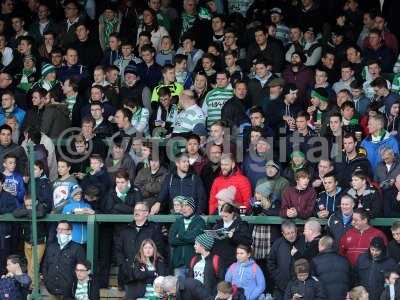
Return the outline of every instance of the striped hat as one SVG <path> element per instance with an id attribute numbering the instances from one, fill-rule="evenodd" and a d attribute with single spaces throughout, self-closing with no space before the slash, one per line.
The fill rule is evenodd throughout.
<path id="1" fill-rule="evenodd" d="M 44 63 L 46 64 L 43 64 L 41 69 L 41 73 L 43 77 L 48 75 L 49 73 L 56 72 L 56 67 L 55 69 L 54 65 L 48 63 Z"/>
<path id="2" fill-rule="evenodd" d="M 205 250 L 210 251 L 211 251 L 212 248 L 214 244 L 214 238 L 211 236 L 205 233 L 199 235 L 195 238 L 195 242 L 196 242 L 205 248 Z"/>
<path id="3" fill-rule="evenodd" d="M 195 205 L 195 200 L 191 197 L 181 196 L 182 198 L 182 205 L 186 205 L 191 207 L 193 210 L 194 211 L 195 211 L 196 203 Z"/>

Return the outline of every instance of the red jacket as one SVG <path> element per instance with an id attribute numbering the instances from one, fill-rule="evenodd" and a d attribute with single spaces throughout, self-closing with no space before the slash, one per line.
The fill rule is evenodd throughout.
<path id="1" fill-rule="evenodd" d="M 375 237 L 381 237 L 384 241 L 386 246 L 388 242 L 386 236 L 379 230 L 373 227 L 370 227 L 365 231 L 361 233 L 357 229 L 351 228 L 344 234 L 340 240 L 339 247 L 339 251 L 340 255 L 347 257 L 351 264 L 355 267 L 357 260 L 358 256 L 368 250 L 370 245 L 371 240 Z"/>
<path id="2" fill-rule="evenodd" d="M 295 186 L 289 186 L 284 189 L 282 196 L 282 201 L 280 213 L 281 216 L 287 218 L 287 209 L 294 207 L 297 211 L 297 217 L 299 218 L 306 219 L 312 216 L 314 212 L 315 205 L 316 199 L 316 193 L 313 187 L 309 186 L 306 190 L 302 191 L 297 190 Z"/>
<path id="3" fill-rule="evenodd" d="M 247 177 L 243 175 L 239 169 L 236 169 L 231 176 L 225 176 L 221 175 L 216 178 L 213 183 L 210 191 L 209 212 L 210 214 L 214 214 L 216 211 L 218 206 L 218 202 L 216 198 L 216 194 L 221 190 L 233 186 L 236 188 L 235 200 L 234 204 L 240 206 L 246 206 L 248 209 L 250 205 L 249 201 L 252 196 L 251 184 Z"/>

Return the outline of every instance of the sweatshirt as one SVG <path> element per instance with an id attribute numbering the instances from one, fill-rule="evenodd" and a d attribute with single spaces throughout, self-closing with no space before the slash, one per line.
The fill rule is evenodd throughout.
<path id="1" fill-rule="evenodd" d="M 69 176 L 69 177 L 63 180 L 64 179 L 57 179 L 53 184 L 53 213 L 60 213 L 63 209 L 66 204 L 72 202 L 71 192 L 73 187 L 78 184 L 77 180 L 72 176 Z"/>
<path id="2" fill-rule="evenodd" d="M 11 175 L 5 175 L 5 180 L 3 184 L 3 190 L 7 191 L 8 192 L 17 198 L 17 207 L 22 209 L 24 201 L 25 189 L 23 178 L 19 173 L 14 171 Z"/>
<path id="3" fill-rule="evenodd" d="M 80 244 L 85 244 L 87 240 L 87 227 L 86 223 L 72 223 L 73 227 L 72 228 L 72 241 L 73 241 Z M 74 214 L 74 210 L 77 209 L 90 208 L 91 210 L 91 206 L 83 200 L 77 201 L 74 200 L 66 205 L 64 207 L 62 211 L 63 214 Z"/>
<path id="4" fill-rule="evenodd" d="M 312 216 L 314 209 L 316 201 L 316 193 L 313 187 L 308 186 L 306 190 L 299 191 L 296 187 L 292 186 L 288 186 L 283 192 L 282 197 L 282 201 L 280 215 L 286 218 L 287 216 L 287 210 L 292 207 L 296 208 L 297 212 L 297 218 L 306 219 Z"/>

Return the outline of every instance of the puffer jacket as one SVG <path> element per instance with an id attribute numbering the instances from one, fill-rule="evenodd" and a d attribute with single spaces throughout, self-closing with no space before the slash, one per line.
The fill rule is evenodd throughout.
<path id="1" fill-rule="evenodd" d="M 324 286 L 326 291 L 326 295 L 328 300 L 332 300 L 345 299 L 347 292 L 351 286 L 351 268 L 349 263 L 347 259 L 337 254 L 334 250 L 330 249 L 322 252 L 318 255 L 312 259 L 312 265 L 313 273 L 321 282 Z"/>

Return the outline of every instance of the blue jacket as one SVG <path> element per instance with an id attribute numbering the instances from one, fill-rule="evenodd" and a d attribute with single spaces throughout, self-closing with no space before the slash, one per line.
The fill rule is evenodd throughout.
<path id="1" fill-rule="evenodd" d="M 23 207 L 25 191 L 25 188 L 23 178 L 18 172 L 13 172 L 12 175 L 6 176 L 5 175 L 5 180 L 3 184 L 3 189 L 8 192 L 15 196 L 17 199 L 17 207 L 19 208 Z"/>
<path id="2" fill-rule="evenodd" d="M 86 223 L 72 223 L 72 241 L 73 241 L 80 244 L 85 244 L 87 240 L 87 227 Z M 91 206 L 87 203 L 82 200 L 78 201 L 73 201 L 66 205 L 63 209 L 62 213 L 65 214 L 74 214 L 74 210 L 78 208 L 90 208 L 91 210 Z"/>
<path id="3" fill-rule="evenodd" d="M 24 110 L 15 105 L 13 110 L 10 114 L 15 116 L 17 120 L 19 126 L 20 128 L 23 124 L 26 113 Z M 1 107 L 0 110 L 0 126 L 5 124 L 6 119 L 6 115 L 5 112 Z"/>
<path id="4" fill-rule="evenodd" d="M 249 261 L 242 263 L 237 262 L 232 264 L 229 268 L 225 276 L 225 281 L 230 282 L 231 284 L 244 289 L 246 298 L 246 300 L 257 300 L 260 295 L 264 292 L 265 288 L 265 278 L 262 271 L 258 265 L 251 258 Z"/>
<path id="5" fill-rule="evenodd" d="M 375 170 L 378 164 L 381 160 L 380 154 L 380 150 L 385 147 L 387 147 L 393 149 L 394 153 L 398 154 L 399 152 L 399 146 L 397 140 L 387 132 L 384 135 L 379 142 L 372 142 L 371 137 L 370 135 L 361 142 L 361 146 L 367 151 L 367 157 L 371 165 L 373 171 L 374 170 Z"/>

